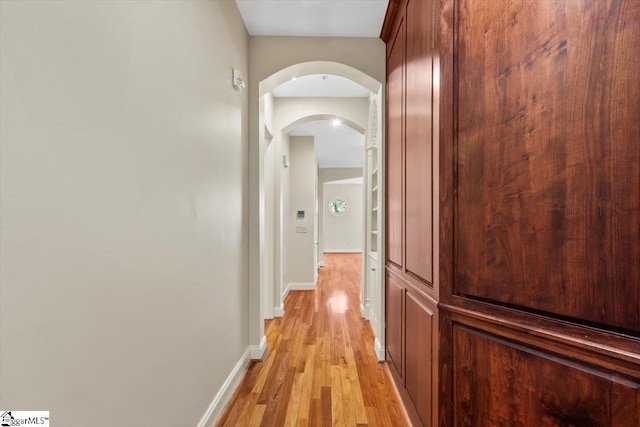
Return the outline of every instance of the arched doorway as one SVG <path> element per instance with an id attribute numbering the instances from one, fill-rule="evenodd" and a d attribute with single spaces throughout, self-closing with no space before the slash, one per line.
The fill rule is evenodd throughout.
<path id="1" fill-rule="evenodd" d="M 325 61 L 311 61 L 292 65 L 268 76 L 258 83 L 258 129 L 273 128 L 274 141 L 268 145 L 262 137 L 250 149 L 250 170 L 258 175 L 251 179 L 256 191 L 250 191 L 250 205 L 258 209 L 250 209 L 250 229 L 257 229 L 259 233 L 251 233 L 250 252 L 250 337 L 262 337 L 261 344 L 252 354 L 253 358 L 263 350 L 264 336 L 262 320 L 282 314 L 280 303 L 285 292 L 284 267 L 283 262 L 285 242 L 282 237 L 285 205 L 281 195 L 282 181 L 277 170 L 287 162 L 286 154 L 278 150 L 278 144 L 283 134 L 301 124 L 315 120 L 332 120 L 339 118 L 342 123 L 366 135 L 366 144 L 371 144 L 371 132 L 377 135 L 380 149 L 375 151 L 378 195 L 382 194 L 382 179 L 383 169 L 381 159 L 383 154 L 382 123 L 374 119 L 373 129 L 371 123 L 373 110 L 376 118 L 383 103 L 383 88 L 381 83 L 356 68 L 341 63 Z M 362 117 L 345 108 L 336 108 L 336 103 L 319 103 L 316 107 L 299 111 L 297 116 L 293 113 L 286 123 L 274 124 L 273 97 L 271 90 L 292 79 L 316 74 L 336 75 L 352 80 L 370 91 L 369 103 Z M 380 357 L 383 341 L 383 297 L 380 285 L 375 288 L 376 295 L 370 295 L 367 285 L 372 279 L 371 270 L 376 271 L 376 283 L 382 283 L 381 269 L 370 265 L 372 261 L 365 255 L 362 270 L 363 275 L 362 301 L 370 303 L 371 307 L 362 307 L 363 315 L 371 320 L 375 319 L 374 330 L 377 336 L 376 349 Z M 275 204 L 266 203 L 265 198 L 270 190 L 265 159 L 275 163 L 273 185 Z M 382 259 L 383 233 L 379 232 L 373 245 Z M 375 219 L 376 227 L 381 228 L 383 221 L 382 203 L 378 200 L 375 208 L 381 212 Z M 371 224 L 372 216 L 363 214 L 363 219 Z M 319 244 L 316 254 L 320 259 L 321 248 Z M 371 234 L 366 245 L 371 250 Z M 364 187 L 371 190 L 371 183 Z M 368 170 L 365 180 L 371 176 Z M 271 154 L 266 149 L 273 150 Z"/>

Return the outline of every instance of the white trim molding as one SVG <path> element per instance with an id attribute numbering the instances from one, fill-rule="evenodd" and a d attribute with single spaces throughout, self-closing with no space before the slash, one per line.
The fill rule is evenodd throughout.
<path id="1" fill-rule="evenodd" d="M 360 309 L 361 317 L 366 319 L 369 320 L 370 320 L 369 314 L 370 310 L 365 306 L 366 305 L 360 304 Z"/>
<path id="2" fill-rule="evenodd" d="M 284 304 L 284 302 L 289 293 L 290 289 L 289 284 L 288 283 L 283 292 L 282 291 L 281 298 L 282 304 Z"/>
<path id="3" fill-rule="evenodd" d="M 374 353 L 375 353 L 377 357 L 379 362 L 384 362 L 385 360 L 385 350 L 383 346 L 381 344 L 378 338 L 376 337 L 374 341 Z"/>
<path id="4" fill-rule="evenodd" d="M 281 305 L 278 307 L 274 307 L 274 311 L 273 309 L 275 319 L 276 318 L 281 318 L 283 317 L 285 313 L 284 307 L 285 306 Z"/>
<path id="5" fill-rule="evenodd" d="M 285 291 L 285 295 L 288 295 L 289 291 L 302 290 L 315 290 L 316 288 L 315 282 L 293 282 L 288 285 L 286 290 Z"/>
<path id="6" fill-rule="evenodd" d="M 243 378 L 246 370 L 250 363 L 250 351 L 251 347 L 248 347 L 243 354 L 217 393 L 197 426 L 198 427 L 210 427 L 213 423 L 221 414 L 224 408 L 231 398 L 236 389 L 239 385 Z"/>
<path id="7" fill-rule="evenodd" d="M 267 345 L 267 340 L 266 336 L 263 335 L 263 336 L 258 346 L 255 345 L 249 346 L 250 356 L 250 360 L 256 360 L 260 361 L 263 360 L 264 355 L 266 351 Z"/>

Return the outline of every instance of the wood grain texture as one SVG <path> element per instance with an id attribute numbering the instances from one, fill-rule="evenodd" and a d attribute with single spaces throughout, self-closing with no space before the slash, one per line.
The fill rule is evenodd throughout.
<path id="1" fill-rule="evenodd" d="M 402 397 L 409 416 L 415 426 L 437 425 L 438 390 L 437 386 L 438 370 L 438 313 L 437 302 L 431 297 L 422 284 L 409 280 L 400 273 L 388 268 L 386 276 L 386 311 L 387 321 L 386 348 L 388 365 Z"/>
<path id="2" fill-rule="evenodd" d="M 437 331 L 434 327 L 434 312 L 436 308 L 414 292 L 407 291 L 405 295 L 406 319 L 406 338 L 408 345 L 406 346 L 405 367 L 406 376 L 405 387 L 424 426 L 430 424 L 434 410 L 437 406 L 433 394 L 433 383 L 434 359 L 437 355 L 434 344 L 433 337 Z"/>
<path id="3" fill-rule="evenodd" d="M 635 0 L 571 1 L 507 1 L 460 0 L 453 2 L 457 21 L 453 22 L 455 70 L 452 83 L 456 118 L 446 125 L 454 125 L 453 148 L 445 148 L 447 158 L 453 153 L 457 179 L 455 211 L 455 274 L 454 293 L 628 330 L 640 331 L 640 54 L 640 2 Z M 445 205 L 443 213 L 448 221 L 451 213 Z M 444 46 L 446 56 L 451 57 L 450 46 Z"/>
<path id="4" fill-rule="evenodd" d="M 320 269 L 316 291 L 291 291 L 285 300 L 285 317 L 267 322 L 268 353 L 264 361 L 253 364 L 219 420 L 216 426 L 275 426 L 409 426 L 404 409 L 385 365 L 378 363 L 373 351 L 373 334 L 369 322 L 360 317 L 360 288 L 361 254 L 324 254 L 325 267 Z"/>
<path id="5" fill-rule="evenodd" d="M 453 357 L 453 346 L 452 339 L 453 337 L 451 315 L 447 310 L 440 309 L 438 313 L 439 317 L 438 340 L 439 344 L 438 351 L 438 390 L 437 423 L 433 423 L 434 426 L 443 427 L 449 427 L 453 425 L 453 371 L 452 367 Z"/>
<path id="6" fill-rule="evenodd" d="M 395 38 L 389 46 L 389 51 L 387 67 L 387 128 L 386 151 L 386 254 L 387 261 L 400 266 L 404 265 L 403 259 L 404 237 L 403 239 L 404 221 L 403 209 L 404 203 L 404 170 L 405 104 L 405 27 L 404 20 L 401 16 Z"/>
<path id="7" fill-rule="evenodd" d="M 632 427 L 640 425 L 640 385 L 638 381 L 559 357 L 542 349 L 532 348 L 466 327 L 454 325 L 453 332 L 454 352 L 454 426 L 510 426 L 537 427 L 541 426 Z"/>
<path id="8" fill-rule="evenodd" d="M 405 343 L 403 326 L 405 315 L 403 302 L 405 289 L 401 282 L 392 275 L 388 274 L 386 276 L 385 298 L 386 304 L 386 359 L 392 366 L 399 378 L 404 379 L 404 368 L 403 364 L 404 356 L 404 347 Z"/>
<path id="9" fill-rule="evenodd" d="M 389 366 L 414 425 L 432 425 L 437 422 L 438 400 L 437 382 L 438 374 L 437 304 L 438 286 L 434 282 L 434 178 L 435 173 L 434 128 L 435 118 L 434 97 L 436 82 L 433 65 L 436 60 L 437 20 L 439 0 L 405 0 L 390 6 L 384 25 L 387 45 L 387 104 L 386 177 L 387 222 L 386 233 L 387 248 L 385 293 L 386 297 L 386 354 Z"/>
<path id="10" fill-rule="evenodd" d="M 448 313 L 454 323 L 461 324 L 534 347 L 543 348 L 560 356 L 633 378 L 640 378 L 640 339 L 612 333 L 539 316 L 516 310 L 506 310 L 501 307 L 493 306 L 463 298 L 457 305 L 439 304 L 440 313 Z"/>
<path id="11" fill-rule="evenodd" d="M 401 8 L 402 3 L 403 5 L 403 0 L 389 0 L 383 24 L 381 29 L 380 38 L 386 42 L 384 43 L 388 43 L 390 38 L 392 34 L 393 25 L 396 21 L 396 14 Z"/>
<path id="12" fill-rule="evenodd" d="M 439 425 L 541 425 L 545 426 L 640 425 L 640 398 L 636 387 L 618 383 L 623 377 L 635 384 L 640 381 L 640 342 L 638 338 L 640 245 L 638 205 L 640 198 L 640 88 L 638 47 L 640 43 L 640 1 L 575 1 L 521 0 L 517 1 L 441 0 L 440 37 L 439 137 L 435 142 L 439 152 L 439 344 Z M 546 394 L 546 415 L 540 419 L 540 408 L 522 397 Z M 461 335 L 461 324 L 480 338 Z M 537 349 L 541 356 L 519 348 Z"/>
<path id="13" fill-rule="evenodd" d="M 454 141 L 454 130 L 456 126 L 456 106 L 454 95 L 457 89 L 457 84 L 454 78 L 454 45 L 455 5 L 454 0 L 442 0 L 440 11 L 440 30 L 438 47 L 439 77 L 440 83 L 438 88 L 439 96 L 438 110 L 439 124 L 439 138 L 435 143 L 438 149 L 438 179 L 439 183 L 438 202 L 439 227 L 438 236 L 439 301 L 449 303 L 453 294 L 454 270 L 454 209 L 456 170 L 455 166 L 456 148 Z"/>
<path id="14" fill-rule="evenodd" d="M 432 25 L 427 25 L 433 21 L 432 15 L 433 11 L 432 2 L 424 0 L 409 0 L 406 7 L 406 103 L 405 182 L 405 204 L 404 208 L 405 228 L 405 270 L 432 288 L 433 280 L 433 109 L 432 101 L 433 93 L 433 62 L 434 42 Z"/>

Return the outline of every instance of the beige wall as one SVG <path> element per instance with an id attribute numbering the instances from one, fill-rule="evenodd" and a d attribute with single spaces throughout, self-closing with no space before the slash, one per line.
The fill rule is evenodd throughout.
<path id="1" fill-rule="evenodd" d="M 363 252 L 364 230 L 363 195 L 363 184 L 351 184 L 325 183 L 324 188 L 322 203 L 318 210 L 324 211 L 324 223 L 323 227 L 324 243 L 324 252 Z M 340 197 L 347 201 L 348 208 L 345 214 L 341 216 L 334 216 L 328 210 L 329 202 L 335 197 Z"/>
<path id="2" fill-rule="evenodd" d="M 329 61 L 344 64 L 359 70 L 381 83 L 386 82 L 385 71 L 386 50 L 384 42 L 380 38 L 336 37 L 299 37 L 277 36 L 251 36 L 250 41 L 250 61 L 252 69 L 250 80 L 252 86 L 284 68 L 304 62 L 319 61 Z"/>
<path id="3" fill-rule="evenodd" d="M 334 181 L 358 177 L 363 177 L 363 168 L 320 168 L 318 172 L 318 197 L 320 201 L 324 201 L 324 183 Z M 319 250 L 320 264 L 323 265 L 322 256 L 325 250 L 324 233 L 324 217 L 327 212 L 326 209 L 326 205 L 323 208 L 318 210 L 319 230 Z"/>
<path id="4" fill-rule="evenodd" d="M 289 279 L 286 266 L 286 256 L 289 252 L 287 240 L 287 231 L 290 220 L 289 214 L 290 200 L 290 170 L 291 159 L 290 140 L 289 134 L 282 134 L 280 141 L 280 155 L 286 155 L 290 167 L 281 166 L 281 171 L 280 180 L 276 181 L 279 186 L 280 191 L 279 196 L 280 209 L 278 214 L 279 218 L 276 229 L 277 238 L 276 257 L 280 274 L 277 278 L 279 282 L 276 283 L 274 300 L 280 316 L 283 312 L 283 296 L 286 290 Z M 285 254 L 285 256 L 279 256 L 279 254 Z"/>
<path id="5" fill-rule="evenodd" d="M 274 124 L 277 129 L 283 129 L 295 122 L 302 120 L 308 117 L 329 116 L 327 119 L 332 119 L 337 116 L 346 120 L 361 133 L 365 131 L 367 124 L 369 109 L 369 101 L 367 97 L 351 98 L 303 98 L 294 97 L 288 98 L 274 98 Z M 319 120 L 324 119 L 324 117 L 319 117 L 314 120 Z"/>
<path id="6" fill-rule="evenodd" d="M 285 207 L 287 251 L 286 257 L 288 284 L 315 284 L 314 253 L 315 248 L 314 239 L 314 213 L 316 201 L 317 169 L 317 161 L 315 149 L 314 137 L 290 137 L 290 202 L 287 210 Z M 298 210 L 305 210 L 305 216 L 302 220 L 295 217 Z M 307 231 L 303 234 L 296 230 L 301 227 Z"/>
<path id="7" fill-rule="evenodd" d="M 248 346 L 248 188 L 247 91 L 238 93 L 231 86 L 231 67 L 237 67 L 247 77 L 248 37 L 234 2 L 1 1 L 1 26 L 1 210 L 0 408 L 49 410 L 56 424 L 70 427 L 126 425 L 195 426 Z"/>
<path id="8" fill-rule="evenodd" d="M 291 125 L 307 117 L 323 116 L 340 117 L 350 122 L 364 132 L 367 126 L 369 107 L 369 98 L 274 98 L 274 113 L 273 117 L 274 133 L 279 136 L 283 134 L 282 129 L 288 129 Z M 323 183 L 327 181 L 362 176 L 362 168 L 323 168 L 319 170 L 318 201 L 322 201 Z M 323 223 L 323 210 L 319 209 L 318 213 L 319 229 L 317 253 L 319 264 L 323 265 L 322 257 L 324 244 Z M 278 150 L 278 141 L 276 141 L 276 153 Z M 323 182 L 323 176 L 328 177 Z M 345 174 L 339 171 L 347 171 Z"/>

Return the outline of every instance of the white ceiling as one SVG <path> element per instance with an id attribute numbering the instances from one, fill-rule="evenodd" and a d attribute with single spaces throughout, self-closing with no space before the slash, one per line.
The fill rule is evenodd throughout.
<path id="1" fill-rule="evenodd" d="M 387 6 L 389 0 L 235 0 L 250 35 L 291 36 L 346 37 L 379 37 Z"/>
<path id="2" fill-rule="evenodd" d="M 344 124 L 334 125 L 332 121 L 326 120 L 319 120 L 304 123 L 296 127 L 288 133 L 292 136 L 314 136 L 318 160 L 318 167 L 323 168 L 363 167 L 364 159 L 364 135 Z"/>
<path id="3" fill-rule="evenodd" d="M 347 37 L 379 37 L 387 6 L 389 0 L 235 0 L 250 35 L 287 36 Z M 343 124 L 336 126 L 326 119 L 303 124 L 295 128 L 289 134 L 293 136 L 315 136 L 319 167 L 362 167 L 364 162 L 364 135 Z M 320 74 L 301 77 L 283 84 L 271 91 L 275 97 L 368 97 L 370 93 L 367 89 L 349 79 L 329 74 L 325 80 Z"/>
<path id="4" fill-rule="evenodd" d="M 371 93 L 368 89 L 353 81 L 342 76 L 315 74 L 300 77 L 285 83 L 272 90 L 274 97 L 368 97 Z"/>
<path id="5" fill-rule="evenodd" d="M 301 124 L 289 132 L 291 136 L 314 136 L 318 158 L 318 164 L 320 168 L 337 167 L 363 167 L 364 159 L 364 135 L 344 124 L 336 125 L 330 120 L 318 120 Z M 279 86 L 271 92 L 277 97 L 366 97 L 370 96 L 370 91 L 353 81 L 340 76 L 316 74 L 297 78 Z"/>

